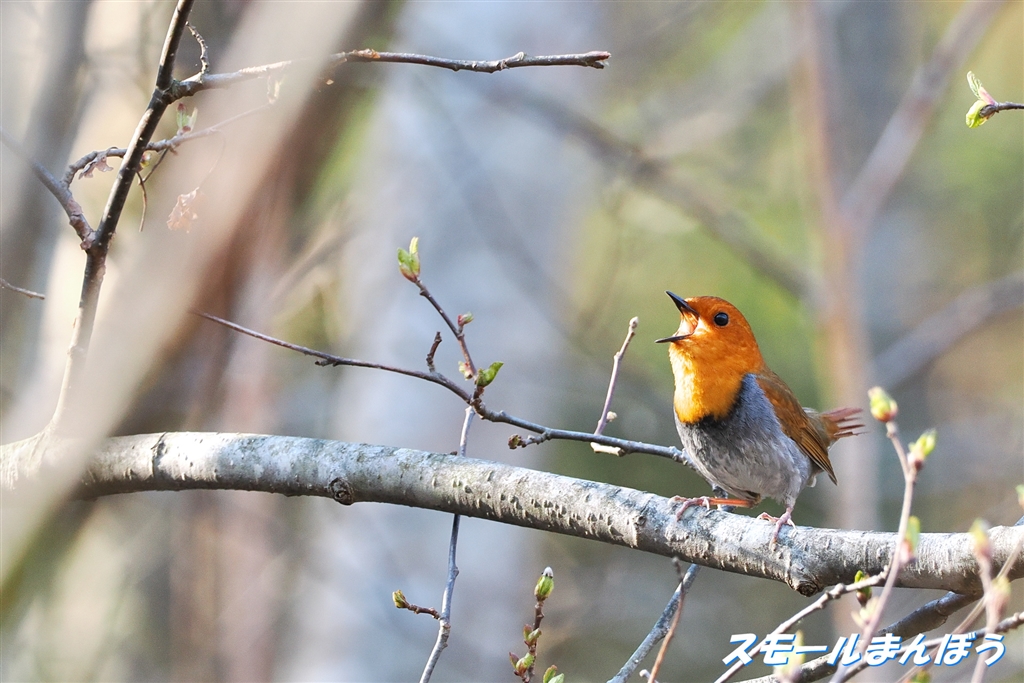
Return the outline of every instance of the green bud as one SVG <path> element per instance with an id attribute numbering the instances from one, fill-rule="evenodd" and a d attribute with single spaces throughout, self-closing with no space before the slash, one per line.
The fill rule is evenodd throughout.
<path id="1" fill-rule="evenodd" d="M 519 667 L 519 663 L 520 661 L 515 654 L 510 652 L 509 655 L 510 661 L 512 665 L 514 673 L 519 676 L 527 670 L 524 668 L 520 670 Z"/>
<path id="2" fill-rule="evenodd" d="M 472 379 L 473 374 L 468 363 L 464 361 L 459 361 L 458 365 L 459 371 L 464 377 L 466 379 Z"/>
<path id="3" fill-rule="evenodd" d="M 476 380 L 476 385 L 480 387 L 485 387 L 492 383 L 501 367 L 503 366 L 503 362 L 496 361 L 489 366 L 488 368 L 482 369 L 478 372 Z"/>
<path id="4" fill-rule="evenodd" d="M 420 261 L 418 253 L 418 237 L 413 237 L 408 251 L 401 248 L 398 249 L 398 258 L 400 273 L 408 280 L 412 282 L 417 282 L 420 274 Z"/>
<path id="5" fill-rule="evenodd" d="M 519 447 L 524 447 L 523 439 L 521 435 L 517 434 L 514 434 L 508 438 L 508 445 L 510 449 L 515 449 Z M 1024 489 L 1024 486 L 1021 486 L 1020 489 Z"/>
<path id="6" fill-rule="evenodd" d="M 868 586 L 868 587 L 858 589 L 856 592 L 856 596 L 859 603 L 863 608 L 872 597 L 872 587 Z M 863 570 L 858 570 L 855 575 L 854 579 L 854 583 L 858 583 L 870 577 Z"/>
<path id="7" fill-rule="evenodd" d="M 473 321 L 475 316 L 470 312 L 466 312 L 468 313 L 458 315 L 457 322 L 458 326 L 463 327 L 467 325 Z"/>
<path id="8" fill-rule="evenodd" d="M 542 573 L 536 585 L 534 594 L 538 601 L 543 602 L 551 593 L 553 589 L 553 571 L 550 567 L 546 567 Z"/>
<path id="9" fill-rule="evenodd" d="M 987 558 L 990 562 L 992 555 L 991 543 L 988 534 L 989 524 L 984 520 L 979 518 L 974 521 L 969 532 L 972 538 L 974 547 L 974 554 L 979 558 Z"/>
<path id="10" fill-rule="evenodd" d="M 929 429 L 922 434 L 916 441 L 911 444 L 908 458 L 911 465 L 920 470 L 923 466 L 924 462 L 928 456 L 933 451 L 936 444 L 936 429 Z"/>
<path id="11" fill-rule="evenodd" d="M 198 114 L 198 110 L 196 107 L 189 115 L 187 108 L 183 102 L 178 102 L 176 109 L 177 134 L 179 135 L 191 132 L 194 130 Z"/>
<path id="12" fill-rule="evenodd" d="M 557 666 L 551 665 L 545 672 L 542 679 L 543 683 L 562 683 L 564 680 L 564 674 L 558 674 Z"/>
<path id="13" fill-rule="evenodd" d="M 400 609 L 404 609 L 408 607 L 408 603 L 402 591 L 401 590 L 397 590 L 393 592 L 392 596 L 395 606 Z"/>
<path id="14" fill-rule="evenodd" d="M 531 630 L 529 626 L 524 627 L 524 643 L 528 646 L 535 644 L 539 638 L 541 634 L 540 628 Z"/>
<path id="15" fill-rule="evenodd" d="M 976 128 L 984 124 L 991 115 L 987 116 L 982 115 L 981 111 L 989 105 L 983 100 L 977 100 L 968 111 L 966 115 L 966 125 L 970 128 Z"/>
<path id="16" fill-rule="evenodd" d="M 925 670 L 922 670 L 917 673 L 910 679 L 910 683 L 931 683 L 931 677 L 929 672 Z"/>
<path id="17" fill-rule="evenodd" d="M 884 423 L 888 422 L 894 419 L 898 413 L 898 406 L 896 402 L 883 388 L 876 386 L 868 391 L 870 410 L 872 416 L 877 420 Z"/>
<path id="18" fill-rule="evenodd" d="M 535 655 L 528 653 L 515 663 L 514 668 L 518 676 L 519 675 L 528 670 L 533 664 L 535 660 Z"/>

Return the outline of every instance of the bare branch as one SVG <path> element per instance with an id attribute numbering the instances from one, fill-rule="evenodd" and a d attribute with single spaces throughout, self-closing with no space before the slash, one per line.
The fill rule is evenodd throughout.
<path id="1" fill-rule="evenodd" d="M 598 435 L 602 434 L 611 418 L 610 407 L 612 402 L 620 368 L 621 361 L 632 339 L 635 335 L 639 321 L 638 317 L 633 317 L 629 322 L 626 336 L 619 350 L 613 357 L 613 365 L 608 387 L 600 418 L 594 433 Z M 603 450 L 601 446 L 595 443 L 591 446 L 598 452 Z M 618 455 L 617 450 L 611 453 Z"/>
<path id="2" fill-rule="evenodd" d="M 411 370 L 388 365 L 340 357 L 284 341 L 203 312 L 193 311 L 196 315 L 257 339 L 319 359 L 318 364 L 326 366 L 351 366 L 383 370 L 424 380 L 446 388 L 468 405 L 472 405 L 479 416 L 488 421 L 507 424 L 534 432 L 540 436 L 524 439 L 515 434 L 510 440 L 510 446 L 521 446 L 527 443 L 538 443 L 552 439 L 599 443 L 624 453 L 646 453 L 668 458 L 678 462 L 686 462 L 682 452 L 678 449 L 583 432 L 553 429 L 507 414 L 503 411 L 493 411 L 486 406 L 475 392 L 471 394 L 441 373 Z"/>
<path id="3" fill-rule="evenodd" d="M 764 521 L 718 511 L 692 510 L 680 521 L 675 520 L 675 505 L 668 499 L 649 493 L 481 460 L 399 448 L 292 437 L 202 433 L 169 433 L 110 438 L 101 443 L 85 472 L 79 495 L 96 496 L 149 490 L 230 489 L 328 497 L 342 503 L 383 502 L 443 511 L 620 545 L 738 573 L 784 582 L 806 596 L 831 585 L 851 582 L 858 569 L 877 574 L 888 564 L 896 535 L 889 533 L 797 527 L 783 537 L 772 552 L 766 550 L 774 525 Z M 915 563 L 905 568 L 896 584 L 904 587 L 941 589 L 965 593 L 981 592 L 970 534 L 922 533 Z M 0 486 L 11 488 L 26 476 L 42 476 L 39 470 L 51 458 L 60 458 L 61 439 L 55 439 L 51 450 L 36 448 L 40 437 L 0 447 Z M 1006 564 L 1024 527 L 992 527 L 993 567 Z M 1006 570 L 1010 581 L 1024 576 L 1024 562 L 1019 559 Z"/>
<path id="4" fill-rule="evenodd" d="M 167 89 L 173 82 L 172 73 L 177 50 L 194 0 L 178 0 L 165 40 L 153 92 L 148 106 L 141 118 L 109 195 L 105 210 L 98 227 L 83 238 L 82 247 L 86 252 L 86 263 L 78 312 L 72 335 L 65 371 L 52 423 L 59 430 L 63 429 L 69 407 L 77 402 L 99 303 L 99 297 L 106 268 L 105 263 L 110 242 L 116 229 L 128 195 L 141 163 L 142 157 L 170 100 L 167 95 Z"/>
<path id="5" fill-rule="evenodd" d="M 576 54 L 530 57 L 521 52 L 509 58 L 489 61 L 454 60 L 418 54 L 383 52 L 364 49 L 334 54 L 325 59 L 325 70 L 329 71 L 349 62 L 380 62 L 414 64 L 444 68 L 454 71 L 466 70 L 481 73 L 490 73 L 518 67 L 553 66 L 581 66 L 602 69 L 611 56 L 609 52 L 598 51 Z M 204 90 L 228 88 L 238 83 L 285 71 L 300 63 L 310 60 L 288 60 L 269 64 L 244 68 L 235 72 L 218 74 L 200 74 L 175 84 L 172 95 L 175 100 L 190 96 Z"/>
<path id="6" fill-rule="evenodd" d="M 622 668 L 608 683 L 625 683 L 632 675 L 652 650 L 656 644 L 664 638 L 668 632 L 681 601 L 692 585 L 700 569 L 700 565 L 692 564 L 687 571 L 685 576 L 676 589 L 655 625 Z"/>
<path id="7" fill-rule="evenodd" d="M 920 324 L 877 356 L 874 362 L 879 383 L 891 387 L 896 386 L 912 377 L 964 338 L 998 315 L 1024 306 L 1024 272 L 1017 272 L 999 279 L 967 290 Z"/>
<path id="8" fill-rule="evenodd" d="M 649 683 L 657 683 L 657 677 L 665 658 L 668 648 L 678 627 L 687 592 L 683 591 L 680 595 L 678 604 L 655 661 L 647 677 Z M 678 558 L 673 558 L 673 563 L 679 575 L 681 587 L 686 583 L 686 577 L 682 570 L 682 564 Z M 694 570 L 694 575 L 699 565 L 691 565 L 690 569 Z"/>
<path id="9" fill-rule="evenodd" d="M 461 515 L 454 514 L 449 546 L 448 571 L 446 583 L 442 598 L 442 609 L 439 618 L 439 630 L 436 642 L 430 654 L 420 679 L 420 683 L 429 683 L 430 679 L 442 652 L 447 646 L 451 628 L 451 603 L 455 582 L 459 572 L 456 562 L 456 553 Z M 461 433 L 458 453 L 459 457 L 465 457 L 469 431 L 475 413 L 470 405 L 466 407 L 466 414 Z"/>
<path id="10" fill-rule="evenodd" d="M 13 285 L 3 278 L 0 278 L 0 288 L 10 290 L 28 297 L 43 300 L 46 298 L 44 294 L 39 293 Z"/>

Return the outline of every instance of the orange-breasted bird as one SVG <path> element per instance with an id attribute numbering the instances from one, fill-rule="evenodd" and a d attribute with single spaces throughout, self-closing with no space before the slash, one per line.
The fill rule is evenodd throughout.
<path id="1" fill-rule="evenodd" d="M 771 543 L 775 543 L 783 524 L 789 523 L 797 496 L 807 486 L 814 485 L 816 475 L 824 471 L 835 484 L 837 480 L 826 451 L 840 438 L 856 434 L 861 425 L 855 422 L 856 408 L 843 408 L 823 413 L 802 407 L 790 388 L 765 363 L 748 322 L 734 306 L 719 297 L 705 296 L 684 299 L 671 292 L 667 292 L 680 311 L 681 321 L 675 335 L 656 341 L 669 344 L 669 355 L 675 381 L 674 400 L 675 423 L 688 461 L 711 485 L 718 497 L 683 498 L 677 517 L 693 504 L 753 507 L 766 495 L 787 506 L 783 515 L 776 520 L 765 513 L 760 517 L 776 521 Z"/>

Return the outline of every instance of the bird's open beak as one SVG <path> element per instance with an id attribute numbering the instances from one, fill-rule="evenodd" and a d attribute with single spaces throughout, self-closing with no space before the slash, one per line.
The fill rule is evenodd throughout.
<path id="1" fill-rule="evenodd" d="M 692 335 L 699 321 L 699 316 L 696 310 L 691 306 L 682 298 L 670 291 L 665 292 L 673 301 L 683 316 L 690 319 L 691 324 L 689 332 L 656 340 L 655 343 L 676 342 L 687 338 Z"/>

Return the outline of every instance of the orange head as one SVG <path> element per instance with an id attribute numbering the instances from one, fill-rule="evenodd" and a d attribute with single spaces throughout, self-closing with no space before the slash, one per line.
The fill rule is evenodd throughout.
<path id="1" fill-rule="evenodd" d="M 750 373 L 759 374 L 767 370 L 750 326 L 741 313 L 733 305 L 718 297 L 706 296 L 683 299 L 671 292 L 667 292 L 679 309 L 681 320 L 675 335 L 656 341 L 670 344 L 669 353 L 675 381 L 674 407 L 679 420 L 685 423 L 693 423 L 707 417 L 721 419 L 726 417 L 733 406 L 744 376 Z"/>

